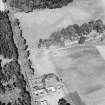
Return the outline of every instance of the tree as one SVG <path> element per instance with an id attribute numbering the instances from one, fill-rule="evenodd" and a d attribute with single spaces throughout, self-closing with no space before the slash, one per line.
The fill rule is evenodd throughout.
<path id="1" fill-rule="evenodd" d="M 2 103 L 2 105 L 7 105 L 4 103 Z"/>
<path id="2" fill-rule="evenodd" d="M 60 100 L 59 98 L 58 105 L 66 105 L 67 103 L 67 102 L 64 98 L 61 98 Z"/>
<path id="3" fill-rule="evenodd" d="M 2 27 L 0 27 L 0 55 L 1 53 L 4 57 L 5 58 L 11 58 L 9 59 L 14 58 L 14 59 L 17 58 L 18 54 L 16 46 L 13 39 L 13 34 L 11 24 L 9 20 L 8 13 L 6 12 L 0 12 L 0 23 Z"/>
<path id="4" fill-rule="evenodd" d="M 87 23 L 83 23 L 81 26 L 81 30 L 83 35 L 85 35 L 89 34 L 89 25 Z"/>
<path id="5" fill-rule="evenodd" d="M 15 19 L 14 24 L 15 26 L 19 26 L 20 24 L 19 19 Z"/>
<path id="6" fill-rule="evenodd" d="M 79 44 L 83 44 L 85 42 L 86 38 L 87 37 L 81 36 L 78 42 Z"/>
<path id="7" fill-rule="evenodd" d="M 92 20 L 88 22 L 89 27 L 89 31 L 90 33 L 93 29 L 94 25 L 94 20 Z"/>
<path id="8" fill-rule="evenodd" d="M 0 105 L 2 105 L 2 102 L 0 100 Z"/>
<path id="9" fill-rule="evenodd" d="M 78 36 L 82 36 L 82 34 L 80 26 L 76 24 L 74 24 L 73 27 L 75 28 L 76 32 L 78 35 Z"/>
<path id="10" fill-rule="evenodd" d="M 68 105 L 70 105 L 70 103 L 65 104 Z"/>
<path id="11" fill-rule="evenodd" d="M 105 25 L 103 25 L 103 29 L 105 32 Z"/>
<path id="12" fill-rule="evenodd" d="M 2 70 L 1 63 L 1 59 L 0 62 L 0 82 L 4 77 Z"/>
<path id="13" fill-rule="evenodd" d="M 21 89 L 22 89 L 22 85 L 19 80 L 17 80 L 14 85 L 18 88 Z"/>
<path id="14" fill-rule="evenodd" d="M 65 6 L 74 1 L 72 0 L 10 0 L 10 7 L 13 7 L 21 9 L 21 11 L 24 11 L 27 12 L 24 10 L 31 11 L 34 9 L 43 9 L 47 8 L 51 9 L 60 8 Z"/>
<path id="15" fill-rule="evenodd" d="M 51 39 L 51 43 L 54 43 L 56 40 L 57 32 L 55 32 L 51 34 L 49 38 L 50 41 Z M 57 38 L 57 40 L 58 40 L 58 39 Z"/>
<path id="16" fill-rule="evenodd" d="M 43 41 L 43 39 L 39 39 L 39 43 L 42 43 Z"/>
<path id="17" fill-rule="evenodd" d="M 7 105 L 11 105 L 10 101 Z"/>
<path id="18" fill-rule="evenodd" d="M 6 0 L 2 0 L 3 3 L 6 3 L 8 1 Z"/>
<path id="19" fill-rule="evenodd" d="M 102 33 L 104 29 L 103 21 L 100 19 L 96 20 L 96 21 L 94 25 L 94 31 L 95 29 L 98 33 Z"/>
<path id="20" fill-rule="evenodd" d="M 25 90 L 20 93 L 20 94 L 22 98 L 22 99 L 21 102 L 22 100 L 22 105 L 31 105 L 31 97 L 29 92 Z"/>
<path id="21" fill-rule="evenodd" d="M 69 39 L 72 40 L 74 40 L 72 39 L 77 36 L 74 35 L 76 35 L 76 31 L 74 27 L 71 25 L 70 24 L 67 28 L 67 30 L 69 34 Z"/>
<path id="22" fill-rule="evenodd" d="M 63 36 L 63 40 L 68 39 L 69 39 L 69 34 L 67 29 L 63 28 L 60 32 L 61 36 L 60 40 Z"/>
<path id="23" fill-rule="evenodd" d="M 35 1 L 31 0 L 29 2 L 29 11 L 32 11 L 34 7 L 34 2 Z"/>

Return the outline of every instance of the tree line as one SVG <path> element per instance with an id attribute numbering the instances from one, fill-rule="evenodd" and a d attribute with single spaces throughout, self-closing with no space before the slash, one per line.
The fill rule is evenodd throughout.
<path id="1" fill-rule="evenodd" d="M 45 9 L 46 8 L 51 9 L 60 8 L 67 5 L 72 2 L 74 1 L 72 0 L 9 0 L 10 7 L 14 7 L 20 9 L 20 11 L 24 11 L 28 12 L 33 10 L 36 9 Z"/>
<path id="2" fill-rule="evenodd" d="M 0 10 L 0 26 L 1 24 L 0 31 L 0 55 L 4 57 L 4 59 L 14 59 L 9 62 L 3 65 L 3 66 L 1 65 L 2 61 L 0 58 L 0 94 L 5 94 L 6 91 L 10 91 L 15 89 L 13 88 L 17 88 L 21 90 L 21 93 L 20 91 L 19 96 L 17 100 L 13 100 L 16 102 L 14 103 L 10 101 L 7 105 L 31 105 L 31 98 L 30 94 L 27 90 L 26 88 L 27 84 L 23 74 L 21 73 L 21 69 L 20 65 L 18 61 L 18 50 L 16 46 L 13 38 L 13 34 L 11 24 L 10 20 L 9 22 L 8 12 L 1 12 Z M 1 99 L 0 101 L 0 105 L 6 105 L 6 103 L 3 103 Z M 12 80 L 12 82 L 10 85 L 9 81 Z M 3 84 L 7 83 L 6 84 L 6 85 Z"/>
<path id="3" fill-rule="evenodd" d="M 4 56 L 4 58 L 5 58 L 12 59 L 10 58 L 17 59 L 18 58 L 18 54 L 17 49 L 14 42 L 13 38 L 13 34 L 11 26 L 7 12 L 0 12 L 0 26 L 1 24 L 0 31 L 0 54 Z"/>
<path id="4" fill-rule="evenodd" d="M 77 40 L 79 44 L 81 44 L 85 42 L 86 38 L 86 36 L 88 36 L 93 30 L 100 34 L 104 32 L 105 28 L 105 25 L 104 25 L 102 20 L 100 19 L 96 19 L 98 20 L 90 20 L 89 22 L 81 24 L 82 25 L 75 24 L 67 26 L 69 27 L 64 28 L 59 31 L 55 32 L 50 35 L 48 39 L 39 39 L 38 46 L 38 48 L 41 48 L 43 46 L 47 48 L 48 48 L 52 45 L 64 46 L 64 42 L 65 40 L 69 40 L 72 41 Z"/>

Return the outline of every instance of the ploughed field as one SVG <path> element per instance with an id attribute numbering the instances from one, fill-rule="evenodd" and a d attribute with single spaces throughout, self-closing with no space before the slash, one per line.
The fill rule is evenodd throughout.
<path id="1" fill-rule="evenodd" d="M 83 46 L 79 47 L 75 47 L 70 49 L 66 49 L 63 53 L 63 51 L 60 53 L 65 55 L 63 56 L 52 56 L 54 55 L 50 54 L 50 59 L 55 67 L 56 69 L 56 70 L 63 79 L 64 84 L 66 85 L 69 92 L 72 92 L 77 91 L 81 97 L 83 101 L 86 101 L 84 102 L 88 104 L 86 105 L 100 105 L 100 103 L 105 102 L 105 94 L 104 96 L 105 88 L 104 90 L 105 86 L 105 62 L 104 60 L 97 49 L 95 48 L 97 47 L 87 46 Z M 68 54 L 63 54 L 66 53 Z M 68 53 L 69 52 L 71 53 Z"/>

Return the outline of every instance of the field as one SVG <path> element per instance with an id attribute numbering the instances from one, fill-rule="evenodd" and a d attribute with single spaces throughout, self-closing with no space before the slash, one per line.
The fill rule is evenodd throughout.
<path id="1" fill-rule="evenodd" d="M 104 97 L 105 99 L 105 95 L 103 93 L 105 92 L 104 88 L 105 88 L 104 80 L 105 82 L 105 62 L 103 58 L 101 56 L 98 50 L 94 47 L 91 47 L 87 46 L 85 47 L 81 47 L 69 49 L 67 49 L 67 52 L 71 52 L 68 55 L 64 56 L 54 56 L 52 55 L 50 56 L 51 60 L 56 68 L 56 71 L 62 76 L 63 80 L 69 91 L 70 92 L 78 91 L 78 92 L 86 103 L 89 103 L 86 105 L 98 105 L 100 102 L 101 99 L 101 102 Z"/>
<path id="2" fill-rule="evenodd" d="M 30 50 L 30 58 L 32 62 L 32 67 L 36 70 L 34 71 L 38 74 L 36 75 L 41 75 L 51 73 L 57 74 L 57 73 L 53 64 L 49 59 L 49 56 L 46 52 L 45 54 L 41 52 L 38 53 L 36 50 Z"/>
<path id="3" fill-rule="evenodd" d="M 91 0 L 91 2 L 88 1 L 90 0 L 78 0 L 78 2 L 73 3 L 75 4 L 70 4 L 67 8 L 65 7 L 61 9 L 51 10 L 34 11 L 30 13 L 17 13 L 16 12 L 15 17 L 19 19 L 21 28 L 23 33 L 23 37 L 26 39 L 30 52 L 30 58 L 32 62 L 32 66 L 39 75 L 42 75 L 46 73 L 54 73 L 58 75 L 59 74 L 63 79 L 64 83 L 67 87 L 70 93 L 71 92 L 77 91 L 82 98 L 82 100 L 86 102 L 87 104 L 88 105 L 103 105 L 102 101 L 103 102 L 105 98 L 104 92 L 105 93 L 104 87 L 105 89 L 105 75 L 105 62 L 102 56 L 103 56 L 104 51 L 102 50 L 104 47 L 103 48 L 90 46 L 80 47 L 76 47 L 69 49 L 70 48 L 60 51 L 60 52 L 59 56 L 53 55 L 53 53 L 52 52 L 48 53 L 41 52 L 37 52 L 37 44 L 40 38 L 47 38 L 53 32 L 69 25 L 70 24 L 78 23 L 79 24 L 86 22 L 90 19 L 94 19 L 101 18 L 105 21 L 105 17 L 103 13 L 105 12 L 105 8 L 103 8 L 103 2 L 98 2 L 98 0 Z"/>
<path id="4" fill-rule="evenodd" d="M 71 24 L 80 24 L 88 21 L 92 19 L 94 19 L 101 18 L 105 23 L 105 14 L 104 16 L 105 10 L 103 0 L 99 1 L 100 0 L 90 0 L 92 1 L 86 0 L 74 0 L 74 2 L 67 6 L 60 9 L 55 9 L 49 10 L 51 9 L 41 10 L 36 10 L 32 12 L 28 13 L 18 13 L 18 11 L 15 15 L 15 17 L 19 19 L 21 28 L 22 28 L 23 33 L 23 37 L 26 39 L 30 49 L 38 47 L 37 46 L 37 44 L 40 38 L 44 38 L 42 39 L 48 38 L 49 35 L 53 32 L 59 30 L 64 27 L 66 27 Z"/>
<path id="5" fill-rule="evenodd" d="M 65 7 L 61 9 L 50 10 L 48 9 L 40 11 L 37 10 L 30 13 L 17 13 L 16 12 L 15 17 L 19 19 L 21 28 L 22 28 L 23 34 L 23 35 L 27 41 L 28 44 L 31 49 L 34 48 L 36 48 L 38 42 L 40 38 L 48 38 L 49 35 L 53 32 L 59 30 L 63 27 L 67 27 L 70 24 L 78 23 L 79 24 L 85 21 L 86 21 L 91 18 L 90 14 L 84 10 L 80 7 L 76 7 L 70 6 L 72 7 Z"/>
<path id="6" fill-rule="evenodd" d="M 51 52 L 47 53 L 41 52 L 36 54 L 36 52 L 35 50 L 31 51 L 31 53 L 30 57 L 33 63 L 33 67 L 38 69 L 37 73 L 42 75 L 45 73 L 54 73 L 61 76 L 65 85 L 70 93 L 77 91 L 81 97 L 83 101 L 89 105 L 99 105 L 104 101 L 105 97 L 104 93 L 105 91 L 105 75 L 105 69 L 104 50 L 104 46 L 99 46 L 95 47 L 91 46 L 77 46 L 79 47 L 70 48 L 60 51 L 59 49 L 59 56 L 57 55 L 53 55 L 55 54 Z"/>

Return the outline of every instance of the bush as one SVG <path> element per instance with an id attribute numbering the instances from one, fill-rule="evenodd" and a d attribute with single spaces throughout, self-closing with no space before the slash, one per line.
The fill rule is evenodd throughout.
<path id="1" fill-rule="evenodd" d="M 95 30 L 99 33 L 102 33 L 104 29 L 103 21 L 101 19 L 97 19 L 99 20 L 96 20 L 93 28 Z"/>
<path id="2" fill-rule="evenodd" d="M 81 36 L 78 42 L 79 44 L 83 44 L 85 42 L 86 38 L 87 37 Z"/>
<path id="3" fill-rule="evenodd" d="M 22 105 L 31 105 L 31 97 L 28 91 L 24 90 L 20 93 L 21 97 L 21 100 L 20 101 Z"/>
<path id="4" fill-rule="evenodd" d="M 59 98 L 58 105 L 70 105 L 70 103 L 68 103 L 66 99 L 62 98 L 60 100 Z"/>

